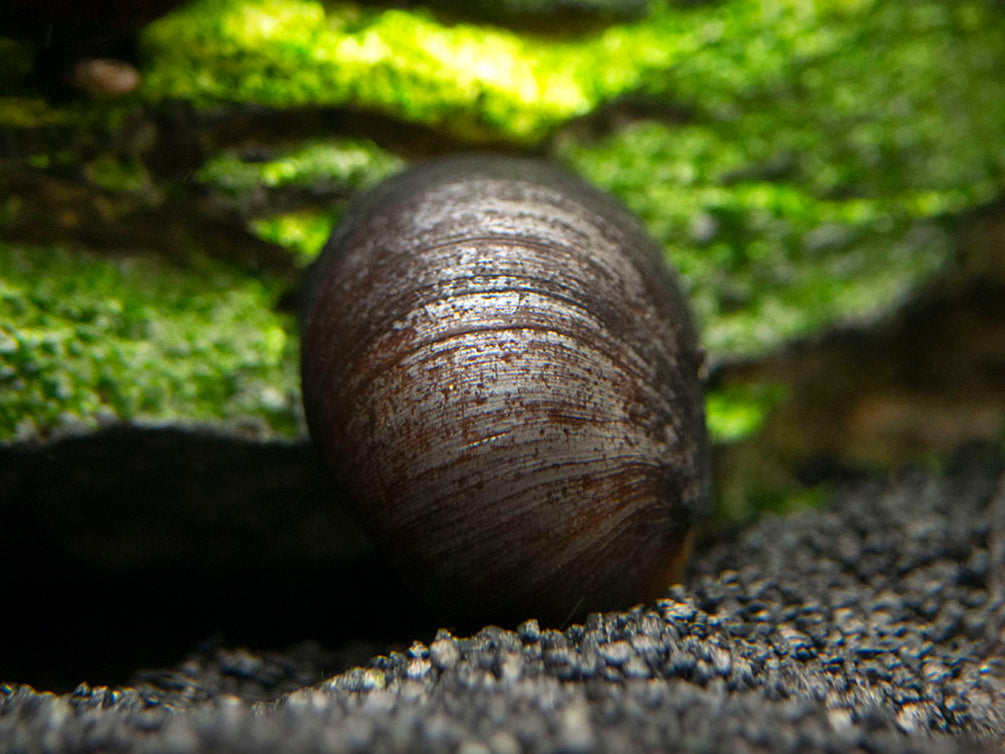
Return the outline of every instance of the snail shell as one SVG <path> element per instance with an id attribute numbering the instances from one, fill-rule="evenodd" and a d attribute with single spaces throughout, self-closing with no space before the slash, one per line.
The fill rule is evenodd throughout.
<path id="1" fill-rule="evenodd" d="M 616 200 L 558 168 L 531 159 L 468 156 L 421 165 L 392 178 L 352 205 L 316 264 L 303 325 L 302 390 L 311 434 L 363 526 L 423 600 L 455 619 L 517 621 L 532 617 L 556 624 L 596 609 L 622 607 L 657 596 L 670 584 L 685 560 L 690 526 L 709 499 L 708 454 L 699 371 L 702 360 L 691 315 L 658 246 Z"/>

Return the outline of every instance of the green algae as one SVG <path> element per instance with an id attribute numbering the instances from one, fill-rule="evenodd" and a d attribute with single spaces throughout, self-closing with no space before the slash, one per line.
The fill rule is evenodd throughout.
<path id="1" fill-rule="evenodd" d="M 277 244 L 291 251 L 301 266 L 309 264 L 320 252 L 327 241 L 341 214 L 339 209 L 327 211 L 303 210 L 252 220 L 250 224 L 253 233 L 264 240 Z"/>
<path id="2" fill-rule="evenodd" d="M 150 99 L 181 97 L 198 103 L 249 102 L 279 107 L 355 104 L 473 138 L 505 134 L 523 140 L 537 136 L 542 122 L 556 123 L 590 107 L 567 72 L 558 67 L 538 65 L 534 43 L 512 33 L 466 24 L 442 25 L 425 12 L 366 9 L 349 3 L 331 7 L 327 16 L 321 3 L 298 0 L 202 0 L 147 27 L 145 49 L 148 59 L 142 92 Z"/>
<path id="3" fill-rule="evenodd" d="M 116 129 L 141 99 L 153 108 L 174 98 L 209 108 L 232 102 L 290 109 L 330 105 L 372 110 L 455 137 L 533 145 L 616 194 L 641 216 L 682 273 L 712 356 L 756 354 L 827 326 L 887 311 L 943 265 L 952 253 L 952 216 L 1001 195 L 1005 169 L 1005 16 L 988 0 L 894 2 L 890 0 L 731 0 L 699 4 L 650 3 L 647 18 L 584 33 L 523 34 L 493 26 L 440 22 L 431 13 L 311 0 L 199 0 L 149 26 L 142 38 L 144 57 L 142 90 L 123 105 L 53 105 L 29 96 L 0 98 L 0 126 L 28 130 L 43 125 Z M 3 316 L 2 378 L 25 388 L 24 396 L 4 399 L 2 431 L 8 438 L 26 418 L 43 430 L 73 415 L 88 423 L 104 413 L 157 420 L 177 415 L 201 422 L 254 414 L 281 432 L 292 426 L 289 399 L 294 373 L 262 356 L 236 386 L 227 366 L 241 363 L 237 353 L 262 352 L 250 331 L 252 323 L 275 333 L 271 286 L 221 269 L 206 278 L 171 268 L 176 288 L 226 301 L 230 315 L 184 314 L 193 329 L 197 320 L 211 346 L 189 349 L 187 358 L 208 363 L 167 368 L 181 356 L 143 361 L 141 346 L 112 330 L 97 329 L 101 363 L 72 353 L 90 330 L 57 306 L 55 293 L 32 304 L 33 274 L 50 276 L 74 298 L 141 301 L 128 309 L 179 308 L 169 292 L 130 276 L 118 262 L 97 262 L 54 251 L 0 249 Z M 310 141 L 259 165 L 230 152 L 215 156 L 196 178 L 229 196 L 322 183 L 329 194 L 363 187 L 395 168 L 399 161 L 373 146 Z M 324 242 L 339 211 L 338 204 L 250 220 L 256 234 L 292 249 L 304 265 Z M 746 395 L 722 394 L 708 400 L 713 435 L 727 441 L 753 433 L 772 404 Z M 86 164 L 84 174 L 111 192 L 143 190 L 143 167 L 101 157 Z M 592 129 L 565 129 L 570 120 L 628 103 L 655 114 L 646 121 L 615 120 L 615 132 L 599 138 Z M 40 167 L 74 160 L 51 150 L 32 158 Z M 211 282 L 230 276 L 225 290 Z M 286 406 L 270 414 L 261 405 Z"/>
<path id="4" fill-rule="evenodd" d="M 212 157 L 196 174 L 197 180 L 216 188 L 241 202 L 265 189 L 301 189 L 315 195 L 329 195 L 343 199 L 355 191 L 369 188 L 403 167 L 405 161 L 376 146 L 372 141 L 357 139 L 336 139 L 332 140 L 311 140 L 280 152 L 273 159 L 249 161 L 232 149 Z M 341 212 L 341 201 L 333 201 L 333 207 L 309 208 L 254 218 L 248 223 L 251 232 L 263 239 L 287 248 L 294 253 L 300 266 L 308 264 L 318 253 L 330 234 Z"/>
<path id="5" fill-rule="evenodd" d="M 0 244 L 0 439 L 29 438 L 62 426 L 94 427 L 101 421 L 156 422 L 251 422 L 268 432 L 290 435 L 300 431 L 295 340 L 291 319 L 274 313 L 270 305 L 278 293 L 265 282 L 243 277 L 210 262 L 186 270 L 146 257 L 105 260 L 52 248 L 19 248 Z"/>
<path id="6" fill-rule="evenodd" d="M 349 105 L 365 107 L 473 140 L 506 138 L 518 143 L 537 143 L 562 122 L 585 113 L 637 83 L 644 65 L 663 55 L 668 43 L 682 55 L 688 52 L 676 43 L 685 30 L 677 27 L 672 37 L 659 34 L 679 22 L 679 17 L 655 18 L 574 39 L 518 33 L 489 25 L 438 22 L 427 10 L 374 9 L 352 3 L 324 4 L 310 0 L 202 0 L 148 27 L 144 39 L 147 58 L 143 93 L 153 101 L 178 96 L 206 106 L 222 102 L 245 102 L 281 107 L 312 105 Z M 650 23 L 658 23 L 661 29 L 648 30 Z"/>
<path id="7" fill-rule="evenodd" d="M 706 395 L 706 419 L 711 440 L 716 443 L 727 443 L 739 441 L 756 434 L 772 409 L 784 402 L 787 392 L 786 386 L 778 384 L 754 384 L 732 386 L 712 391 Z"/>
<path id="8" fill-rule="evenodd" d="M 325 5 L 313 0 L 200 0 L 148 27 L 144 40 L 148 59 L 143 89 L 148 98 L 180 97 L 201 103 L 248 102 L 283 107 L 320 104 L 365 106 L 471 138 L 502 138 L 537 143 L 563 122 L 622 96 L 642 94 L 663 99 L 721 119 L 792 86 L 831 89 L 828 74 L 798 77 L 804 64 L 835 60 L 850 76 L 828 94 L 839 111 L 870 101 L 910 109 L 913 103 L 900 101 L 905 91 L 922 92 L 925 81 L 961 83 L 994 91 L 1004 21 L 987 0 L 901 4 L 876 0 L 789 0 L 767 5 L 753 0 L 679 6 L 669 2 L 651 2 L 647 18 L 576 37 L 534 36 L 485 25 L 440 23 L 424 10 L 374 9 L 352 3 Z M 968 92 L 955 85 L 932 96 L 973 105 Z M 892 63 L 897 66 L 893 79 L 883 67 Z M 922 131 L 934 123 L 917 123 Z"/>
<path id="9" fill-rule="evenodd" d="M 144 38 L 148 62 L 143 89 L 148 98 L 182 97 L 199 103 L 246 102 L 282 107 L 314 104 L 363 106 L 472 139 L 507 138 L 522 142 L 539 141 L 551 128 L 573 116 L 583 114 L 632 80 L 633 61 L 626 61 L 628 72 L 599 76 L 595 56 L 610 46 L 604 39 L 568 42 L 522 34 L 484 25 L 439 23 L 426 11 L 376 10 L 350 3 L 327 6 L 308 0 L 203 0 L 150 26 Z"/>
<path id="10" fill-rule="evenodd" d="M 562 161 L 625 200 L 645 221 L 684 275 L 703 326 L 705 344 L 715 356 L 757 354 L 835 323 L 863 319 L 891 309 L 946 263 L 952 253 L 951 216 L 999 196 L 1005 181 L 1005 79 L 993 72 L 1005 69 L 1005 26 L 986 3 L 885 3 L 864 1 L 853 4 L 781 3 L 774 10 L 777 38 L 771 46 L 730 26 L 739 17 L 744 28 L 752 19 L 743 14 L 723 16 L 721 34 L 705 33 L 707 43 L 669 77 L 647 79 L 648 95 L 689 101 L 698 109 L 691 122 L 679 124 L 651 121 L 632 124 L 601 140 L 559 139 L 555 152 Z M 727 3 L 722 10 L 751 10 L 748 3 Z M 736 38 L 748 40 L 741 55 Z"/>
<path id="11" fill-rule="evenodd" d="M 558 151 L 573 168 L 624 199 L 668 250 L 669 259 L 681 271 L 702 326 L 704 344 L 715 356 L 755 354 L 838 321 L 849 321 L 889 310 L 943 264 L 951 251 L 950 236 L 938 221 L 944 206 L 958 204 L 958 191 L 936 192 L 923 187 L 906 187 L 896 196 L 824 198 L 810 186 L 790 180 L 770 180 L 741 173 L 751 165 L 738 142 L 716 129 L 643 123 L 632 126 L 601 142 L 587 145 L 567 144 Z"/>
<path id="12" fill-rule="evenodd" d="M 277 188 L 297 186 L 319 190 L 323 188 L 329 193 L 337 192 L 346 193 L 352 190 L 371 186 L 403 167 L 403 161 L 378 147 L 368 140 L 354 139 L 308 141 L 285 151 L 270 160 L 248 161 L 235 152 L 230 151 L 214 156 L 196 174 L 197 180 L 214 185 L 230 195 L 238 196 L 264 188 Z"/>
<path id="13" fill-rule="evenodd" d="M 943 219 L 1000 195 L 1005 173 L 1005 20 L 986 0 L 905 4 L 879 0 L 789 0 L 768 5 L 751 0 L 681 6 L 653 1 L 647 18 L 576 36 L 519 34 L 492 26 L 440 23 L 423 10 L 373 9 L 350 3 L 325 6 L 310 0 L 201 0 L 151 26 L 144 42 L 149 59 L 145 97 L 183 96 L 196 102 L 245 101 L 284 107 L 322 103 L 367 107 L 468 138 L 502 138 L 521 143 L 539 143 L 570 119 L 624 99 L 688 114 L 685 124 L 657 120 L 630 125 L 599 141 L 566 133 L 551 144 L 554 156 L 622 198 L 642 216 L 686 277 L 712 353 L 758 353 L 837 321 L 866 317 L 889 308 L 945 263 L 952 247 Z M 299 169 L 283 162 L 264 168 L 232 169 L 235 182 L 270 184 Z"/>

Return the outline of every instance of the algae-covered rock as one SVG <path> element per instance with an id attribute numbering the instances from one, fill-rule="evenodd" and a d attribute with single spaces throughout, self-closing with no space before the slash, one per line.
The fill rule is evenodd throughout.
<path id="1" fill-rule="evenodd" d="M 51 248 L 18 248 L 0 244 L 0 434 L 7 438 L 31 439 L 59 428 L 77 430 L 115 422 L 242 423 L 238 430 L 255 434 L 290 434 L 302 431 L 295 365 L 297 346 L 291 319 L 272 311 L 277 292 L 267 281 L 241 276 L 215 263 L 187 269 L 151 258 L 102 259 Z"/>
<path id="2" fill-rule="evenodd" d="M 90 214 L 82 220 L 54 199 L 55 224 L 39 237 L 24 230 L 47 214 L 36 180 L 13 185 L 0 208 L 0 227 L 13 255 L 21 240 L 81 242 L 98 255 L 86 218 L 106 218 L 102 238 L 117 224 L 135 233 L 135 195 L 162 208 L 156 223 L 185 214 L 186 243 L 197 236 L 199 217 L 233 226 L 236 243 L 252 234 L 290 252 L 290 269 L 306 264 L 323 242 L 349 194 L 423 155 L 489 146 L 539 154 L 565 164 L 616 195 L 640 215 L 684 276 L 713 365 L 761 356 L 827 328 L 873 320 L 890 312 L 954 262 L 958 217 L 999 197 L 1005 184 L 1005 78 L 1005 18 L 989 0 L 894 2 L 890 0 L 789 0 L 767 6 L 757 1 L 548 4 L 549 25 L 487 23 L 476 6 L 453 16 L 443 5 L 324 3 L 313 0 L 194 0 L 146 27 L 140 37 L 142 85 L 118 104 L 47 103 L 33 94 L 21 62 L 6 72 L 19 96 L 0 100 L 0 121 L 11 135 L 2 148 L 35 176 L 75 174 L 89 186 Z M 724 440 L 754 431 L 774 402 L 761 400 L 758 387 L 749 401 L 728 390 L 710 402 L 712 424 Z M 58 390 L 47 409 L 6 423 L 8 433 L 24 419 L 44 429 L 58 416 Z M 588 5 L 597 24 L 564 23 L 563 14 Z M 74 400 L 65 409 L 86 414 L 101 402 Z M 206 337 L 221 343 L 230 335 L 220 329 Z M 128 418 L 132 403 L 120 401 L 119 415 Z M 88 375 L 66 372 L 70 384 Z M 215 255 L 212 243 L 197 254 Z"/>
<path id="3" fill-rule="evenodd" d="M 288 108 L 306 102 L 370 107 L 469 138 L 541 142 L 568 120 L 626 98 L 687 113 L 684 123 L 657 117 L 624 124 L 600 141 L 576 131 L 561 134 L 551 153 L 620 196 L 646 219 L 690 281 L 712 352 L 751 353 L 838 320 L 866 316 L 907 295 L 945 261 L 951 245 L 939 221 L 998 195 L 1004 160 L 996 147 L 1005 116 L 1005 87 L 995 72 L 1005 61 L 1005 25 L 988 3 L 905 5 L 887 2 L 782 3 L 769 12 L 755 2 L 685 5 L 651 3 L 646 18 L 582 35 L 540 40 L 487 26 L 442 25 L 421 11 L 384 11 L 344 4 L 332 10 L 305 0 L 263 0 L 257 3 L 202 2 L 154 26 L 146 38 L 151 59 L 147 96 L 183 95 L 202 102 L 244 100 Z"/>

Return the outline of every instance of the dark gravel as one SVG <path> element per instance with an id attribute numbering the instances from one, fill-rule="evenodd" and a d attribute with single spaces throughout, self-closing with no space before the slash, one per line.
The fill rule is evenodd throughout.
<path id="1" fill-rule="evenodd" d="M 826 508 L 782 518 L 766 517 L 733 542 L 715 547 L 696 560 L 687 587 L 676 587 L 661 602 L 629 611 L 596 615 L 563 631 L 544 629 L 531 619 L 512 631 L 491 626 L 466 639 L 442 629 L 433 640 L 369 659 L 370 646 L 345 647 L 333 653 L 311 644 L 269 656 L 227 647 L 204 647 L 175 669 L 138 673 L 128 689 L 81 686 L 71 694 L 57 695 L 14 684 L 0 686 L 0 752 L 370 751 L 569 752 L 640 750 L 698 752 L 948 752 L 1005 750 L 1005 480 L 1000 459 L 971 454 L 968 461 L 937 476 L 911 472 L 887 483 L 860 483 L 838 492 Z M 360 664 L 330 678 L 331 671 Z"/>

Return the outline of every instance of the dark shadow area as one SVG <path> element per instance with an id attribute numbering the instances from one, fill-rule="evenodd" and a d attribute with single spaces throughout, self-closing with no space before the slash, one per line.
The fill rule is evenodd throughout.
<path id="1" fill-rule="evenodd" d="M 266 443 L 167 429 L 118 428 L 44 445 L 0 448 L 0 571 L 4 578 L 3 631 L 10 654 L 0 659 L 0 680 L 27 683 L 50 690 L 67 690 L 84 680 L 92 685 L 125 683 L 138 668 L 173 665 L 206 638 L 217 636 L 230 644 L 271 650 L 313 638 L 329 647 L 364 636 L 368 641 L 403 640 L 433 628 L 398 581 L 385 568 L 323 480 L 309 445 Z"/>
<path id="2" fill-rule="evenodd" d="M 779 352 L 754 361 L 712 364 L 708 387 L 714 389 L 745 385 L 784 385 L 786 399 L 769 414 L 762 429 L 749 441 L 717 448 L 717 479 L 759 479 L 766 488 L 782 490 L 861 478 L 922 460 L 939 464 L 959 448 L 975 442 L 1000 443 L 1005 405 L 1005 281 L 980 274 L 964 276 L 940 275 L 891 316 L 878 322 L 826 331 L 793 343 Z"/>

